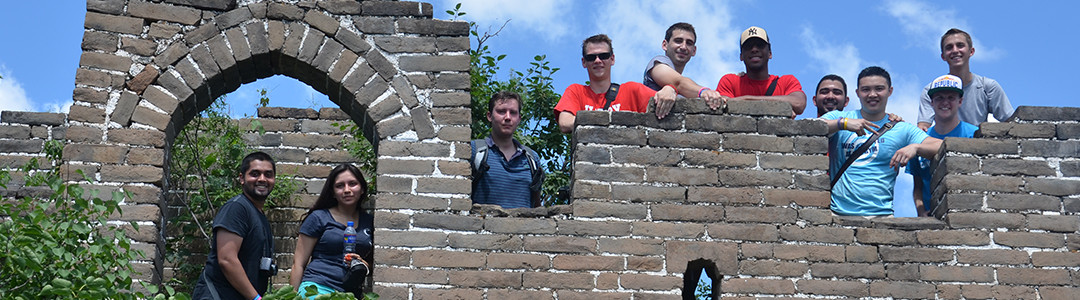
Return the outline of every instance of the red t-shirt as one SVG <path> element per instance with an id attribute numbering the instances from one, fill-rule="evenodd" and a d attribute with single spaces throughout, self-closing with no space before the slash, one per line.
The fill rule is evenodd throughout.
<path id="1" fill-rule="evenodd" d="M 722 77 L 717 86 L 716 91 L 722 95 L 728 97 L 737 97 L 746 95 L 759 96 L 764 96 L 772 80 L 776 79 L 778 75 L 770 75 L 769 79 L 765 80 L 753 80 L 746 76 L 738 76 L 735 74 L 727 74 Z M 795 92 L 802 92 L 801 85 L 797 79 L 791 75 L 779 76 L 779 80 L 772 96 L 788 95 Z"/>
<path id="2" fill-rule="evenodd" d="M 602 110 L 607 101 L 605 97 L 606 91 L 603 93 L 594 93 L 589 86 L 577 84 L 571 84 L 563 93 L 560 100 L 554 109 L 556 117 L 563 111 L 572 113 L 576 116 L 577 112 L 583 110 Z M 627 82 L 620 85 L 619 91 L 609 110 L 614 111 L 626 111 L 643 113 L 647 111 L 649 100 L 656 92 L 642 84 L 635 82 Z"/>

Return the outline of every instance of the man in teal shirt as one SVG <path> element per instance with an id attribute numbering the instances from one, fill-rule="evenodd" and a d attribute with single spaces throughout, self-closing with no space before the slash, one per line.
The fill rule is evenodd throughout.
<path id="1" fill-rule="evenodd" d="M 839 177 L 831 192 L 832 201 L 830 207 L 833 212 L 840 215 L 875 216 L 888 216 L 893 214 L 892 204 L 894 183 L 899 167 L 907 164 L 910 159 L 918 156 L 933 158 L 941 144 L 941 139 L 932 138 L 912 124 L 900 122 L 883 134 L 842 173 L 838 171 L 847 159 L 880 128 L 889 122 L 885 108 L 893 90 L 889 73 L 880 67 L 872 66 L 861 71 L 858 77 L 858 87 L 856 91 L 862 105 L 859 111 L 832 111 L 823 116 L 829 128 L 829 150 L 830 168 L 829 173 L 832 178 Z"/>

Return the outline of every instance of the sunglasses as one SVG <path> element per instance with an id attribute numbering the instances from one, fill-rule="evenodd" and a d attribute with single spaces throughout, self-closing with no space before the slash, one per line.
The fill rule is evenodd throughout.
<path id="1" fill-rule="evenodd" d="M 602 52 L 604 53 L 588 54 L 587 54 L 583 56 L 586 61 L 593 61 L 598 57 L 602 60 L 606 60 L 612 57 L 613 54 L 610 52 Z"/>

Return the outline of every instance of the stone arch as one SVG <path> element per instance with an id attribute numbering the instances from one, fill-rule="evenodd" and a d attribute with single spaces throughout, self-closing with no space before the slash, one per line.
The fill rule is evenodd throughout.
<path id="1" fill-rule="evenodd" d="M 219 97 L 251 81 L 279 74 L 298 79 L 325 94 L 356 122 L 380 155 L 380 199 L 417 199 L 430 207 L 433 198 L 422 194 L 438 194 L 447 210 L 454 204 L 445 199 L 468 199 L 467 159 L 470 128 L 467 23 L 432 19 L 432 6 L 428 3 L 379 1 L 321 1 L 294 3 L 275 1 L 193 1 L 167 0 L 163 2 L 88 0 L 83 47 L 69 121 L 71 130 L 65 156 L 70 165 L 96 175 L 103 182 L 138 191 L 136 205 L 125 207 L 125 214 L 135 211 L 149 228 L 140 228 L 144 252 L 157 254 L 150 267 L 161 275 L 163 187 L 167 186 L 168 146 L 181 128 Z"/>

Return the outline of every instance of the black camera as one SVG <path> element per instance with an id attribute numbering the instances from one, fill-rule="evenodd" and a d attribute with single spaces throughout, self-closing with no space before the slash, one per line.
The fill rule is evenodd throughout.
<path id="1" fill-rule="evenodd" d="M 269 257 L 262 257 L 260 260 L 260 264 L 259 269 L 262 274 L 270 276 L 274 276 L 277 275 L 278 269 L 276 263 L 274 263 L 273 259 Z"/>

